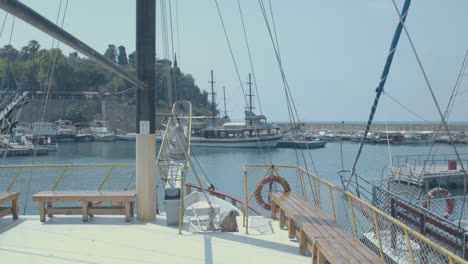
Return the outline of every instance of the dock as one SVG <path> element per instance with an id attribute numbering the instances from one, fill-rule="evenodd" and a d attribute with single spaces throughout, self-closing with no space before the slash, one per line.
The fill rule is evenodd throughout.
<path id="1" fill-rule="evenodd" d="M 427 157 L 423 155 L 406 155 L 393 157 L 393 167 L 389 167 L 391 172 L 389 176 L 389 181 L 424 187 L 428 190 L 434 187 L 443 186 L 447 188 L 452 188 L 463 187 L 465 180 L 465 174 L 457 160 L 456 155 L 448 155 L 440 154 Z M 460 156 L 466 170 L 468 164 L 468 154 L 461 154 Z"/>
<path id="2" fill-rule="evenodd" d="M 25 156 L 44 155 L 48 155 L 48 151 L 50 151 L 46 148 L 3 148 L 5 149 L 0 149 L 0 155 L 3 156 Z"/>

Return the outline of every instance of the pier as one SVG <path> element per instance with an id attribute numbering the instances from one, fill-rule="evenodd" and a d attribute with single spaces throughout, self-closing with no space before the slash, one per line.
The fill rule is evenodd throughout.
<path id="1" fill-rule="evenodd" d="M 367 122 L 356 121 L 344 122 L 322 121 L 318 122 L 314 122 L 305 122 L 304 126 L 308 129 L 314 131 L 323 131 L 346 132 L 353 132 L 364 131 L 367 124 Z M 378 122 L 374 122 L 371 127 L 371 131 L 437 131 L 440 124 L 436 122 L 428 124 L 428 123 L 393 122 L 388 123 Z M 448 126 L 451 132 L 457 132 L 468 131 L 468 123 L 462 122 L 456 122 L 452 123 L 449 123 Z M 290 129 L 290 122 L 275 122 L 278 123 L 283 131 Z M 442 128 L 440 131 L 441 134 L 445 134 L 445 130 Z"/>

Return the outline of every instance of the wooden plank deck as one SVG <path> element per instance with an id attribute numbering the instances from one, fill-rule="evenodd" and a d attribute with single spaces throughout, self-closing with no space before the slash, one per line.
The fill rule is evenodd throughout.
<path id="1" fill-rule="evenodd" d="M 301 196 L 293 192 L 281 193 L 270 193 L 272 208 L 272 218 L 276 218 L 277 211 L 279 211 L 280 219 L 280 227 L 288 226 L 289 232 L 289 238 L 298 238 L 300 244 L 299 249 L 302 254 L 308 250 L 313 256 L 313 263 L 324 263 L 327 261 L 331 263 L 382 263 L 382 259 L 364 245 L 343 229 L 338 226 L 333 219 L 329 217 L 318 208 L 309 203 Z"/>

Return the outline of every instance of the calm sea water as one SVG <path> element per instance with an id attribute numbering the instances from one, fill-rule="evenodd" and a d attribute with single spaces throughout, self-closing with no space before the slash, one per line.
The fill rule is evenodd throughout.
<path id="1" fill-rule="evenodd" d="M 298 151 L 291 149 L 272 149 L 268 150 L 248 149 L 196 148 L 192 150 L 192 167 L 195 167 L 198 173 L 204 175 L 218 189 L 237 197 L 243 197 L 243 177 L 242 164 L 262 164 L 297 165 L 299 160 L 300 166 L 317 173 L 321 177 L 341 187 L 341 181 L 338 173 L 342 168 L 342 160 L 344 170 L 349 170 L 354 162 L 359 145 L 355 143 L 345 142 L 341 145 L 337 142 L 328 142 L 325 148 L 310 150 Z M 65 143 L 60 144 L 58 151 L 45 156 L 29 157 L 8 157 L 0 161 L 2 165 L 22 164 L 135 164 L 135 142 L 117 141 L 115 142 L 99 142 Z M 390 164 L 389 148 L 385 145 L 365 145 L 357 167 L 358 175 L 369 180 L 377 180 L 381 178 L 383 167 Z M 429 152 L 430 146 L 415 146 L 402 145 L 390 147 L 391 155 L 425 155 Z M 38 210 L 37 205 L 26 200 L 23 196 L 19 204 L 24 205 L 26 214 L 35 214 Z M 437 154 L 453 154 L 453 149 L 448 145 L 438 145 Z M 78 186 L 68 186 L 75 189 L 87 184 L 90 179 L 86 177 L 72 182 Z M 468 153 L 468 145 L 461 145 L 457 147 L 460 153 Z M 19 179 L 16 185 L 27 185 L 27 179 Z M 49 187 L 35 186 L 39 191 Z M 259 169 L 254 173 L 265 173 L 264 169 Z M 159 191 L 160 200 L 163 200 L 163 192 Z M 341 148 L 344 156 L 341 160 Z M 349 173 L 344 174 L 349 178 Z M 125 184 L 129 184 L 127 179 Z"/>
<path id="2" fill-rule="evenodd" d="M 248 149 L 200 148 L 192 149 L 192 163 L 199 163 L 208 179 L 216 186 L 231 186 L 227 191 L 238 193 L 237 189 L 242 189 L 242 164 L 272 164 L 295 165 L 299 163 L 320 176 L 340 186 L 341 182 L 338 173 L 342 168 L 342 161 L 344 170 L 350 170 L 356 156 L 359 144 L 344 141 L 342 145 L 338 142 L 328 142 L 325 148 L 310 150 L 298 151 L 291 149 L 272 149 L 268 150 Z M 9 157 L 3 160 L 1 164 L 64 164 L 68 163 L 77 164 L 110 164 L 135 163 L 135 142 L 116 141 L 109 142 L 60 143 L 58 152 L 50 152 L 48 156 L 28 157 Z M 406 145 L 391 146 L 390 151 L 387 145 L 365 145 L 357 166 L 357 173 L 367 179 L 377 179 L 381 177 L 383 167 L 390 164 L 390 155 L 427 155 L 431 146 L 427 145 L 410 146 Z M 453 148 L 448 145 L 438 145 L 436 154 L 453 154 Z M 468 153 L 468 145 L 458 145 L 458 153 Z M 341 147 L 343 156 L 341 160 Z"/>

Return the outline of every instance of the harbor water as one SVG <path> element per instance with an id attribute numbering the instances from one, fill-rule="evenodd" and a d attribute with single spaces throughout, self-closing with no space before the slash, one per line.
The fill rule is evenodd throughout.
<path id="1" fill-rule="evenodd" d="M 324 148 L 309 150 L 279 149 L 281 148 L 266 149 L 192 148 L 191 157 L 192 166 L 196 167 L 199 174 L 204 174 L 209 181 L 218 189 L 238 197 L 243 197 L 243 177 L 242 164 L 258 164 L 299 165 L 338 186 L 342 186 L 338 172 L 342 170 L 350 170 L 354 162 L 359 145 L 351 142 L 328 142 Z M 135 164 L 135 142 L 119 141 L 108 142 L 61 143 L 57 152 L 50 152 L 47 156 L 27 157 L 6 157 L 1 160 L 2 165 L 51 164 Z M 386 165 L 390 165 L 390 155 L 427 155 L 432 145 L 394 145 L 389 147 L 383 144 L 378 145 L 365 145 L 363 152 L 358 162 L 356 171 L 358 175 L 367 180 L 380 180 L 383 169 Z M 453 154 L 452 146 L 441 144 L 433 147 L 432 154 Z M 74 180 L 75 186 L 67 186 L 71 189 L 79 190 L 81 185 L 86 186 L 86 176 L 81 183 L 79 178 Z M 457 145 L 459 153 L 468 153 L 468 145 Z M 0 178 L 3 190 L 9 183 Z M 345 175 L 349 178 L 349 171 Z"/>

